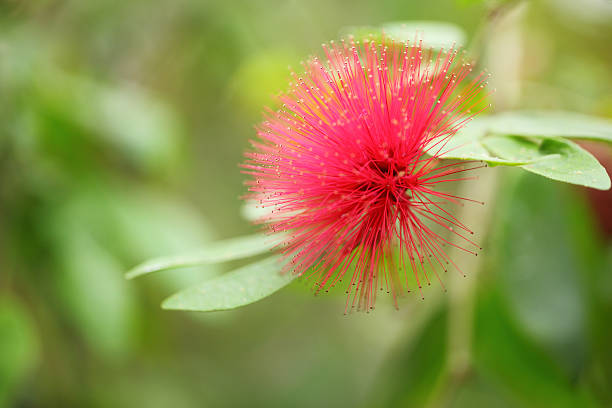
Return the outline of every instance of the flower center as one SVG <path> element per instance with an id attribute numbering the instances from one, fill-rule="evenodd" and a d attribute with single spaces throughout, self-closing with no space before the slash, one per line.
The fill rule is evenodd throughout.
<path id="1" fill-rule="evenodd" d="M 368 181 L 359 190 L 378 190 L 378 201 L 382 201 L 395 204 L 400 200 L 410 198 L 405 194 L 410 188 L 411 182 L 406 166 L 398 163 L 389 159 L 373 160 L 368 162 L 366 171 Z"/>

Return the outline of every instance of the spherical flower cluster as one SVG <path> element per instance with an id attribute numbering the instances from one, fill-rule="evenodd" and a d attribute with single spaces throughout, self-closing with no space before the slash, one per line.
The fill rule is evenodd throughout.
<path id="1" fill-rule="evenodd" d="M 273 232 L 286 232 L 287 238 L 280 250 L 292 272 L 312 279 L 315 291 L 326 290 L 345 280 L 347 288 L 347 311 L 354 309 L 370 310 L 374 307 L 377 291 L 384 290 L 392 294 L 395 305 L 397 296 L 415 284 L 419 287 L 450 265 L 458 268 L 445 252 L 445 246 L 453 246 L 472 253 L 477 246 L 467 237 L 472 232 L 456 218 L 446 204 L 456 204 L 466 199 L 440 190 L 441 184 L 464 179 L 465 163 L 441 162 L 439 156 L 446 153 L 448 140 L 477 113 L 470 111 L 481 102 L 485 74 L 471 76 L 472 65 L 462 62 L 456 49 L 434 51 L 423 47 L 421 43 L 398 43 L 384 38 L 380 41 L 369 40 L 361 41 L 349 40 L 323 45 L 325 60 L 314 57 L 305 64 L 305 74 L 295 76 L 290 91 L 280 96 L 281 110 L 266 112 L 242 169 L 253 177 L 247 182 L 250 197 L 262 206 L 273 210 L 275 214 L 263 220 Z M 411 270 L 414 281 L 407 278 Z"/>

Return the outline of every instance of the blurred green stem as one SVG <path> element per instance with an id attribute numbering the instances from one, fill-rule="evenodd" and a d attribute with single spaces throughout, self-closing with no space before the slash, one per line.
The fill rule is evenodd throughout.
<path id="1" fill-rule="evenodd" d="M 472 341 L 476 291 L 478 280 L 478 274 L 483 266 L 483 257 L 474 255 L 456 247 L 451 247 L 448 252 L 449 256 L 462 270 L 449 269 L 448 284 L 448 321 L 446 359 L 446 368 L 445 373 L 439 380 L 431 394 L 431 398 L 425 406 L 432 408 L 449 406 L 459 387 L 467 381 L 472 373 Z M 487 240 L 495 206 L 495 199 L 499 186 L 499 170 L 488 168 L 479 172 L 477 181 L 463 181 L 459 190 L 459 196 L 482 201 L 486 204 L 468 203 L 457 212 L 457 218 L 474 231 L 475 242 L 482 244 Z"/>
<path id="2" fill-rule="evenodd" d="M 429 406 L 435 407 L 448 405 L 448 400 L 454 395 L 456 390 L 471 374 L 473 324 L 476 290 L 478 279 L 478 274 L 482 267 L 483 256 L 475 256 L 452 246 L 448 256 L 460 265 L 465 275 L 458 271 L 451 274 L 449 278 L 447 358 L 447 375 L 438 386 L 440 391 Z M 499 173 L 496 169 L 488 169 L 482 171 L 477 182 L 463 182 L 460 196 L 482 200 L 486 203 L 483 207 L 477 204 L 467 204 L 459 210 L 458 218 L 468 226 L 474 226 L 475 235 L 481 243 L 486 241 L 489 233 L 498 185 Z"/>
<path id="3" fill-rule="evenodd" d="M 483 61 L 483 52 L 486 52 L 490 37 L 493 31 L 495 31 L 498 23 L 505 18 L 505 16 L 513 10 L 522 8 L 525 2 L 521 0 L 512 0 L 495 5 L 488 10 L 487 15 L 478 26 L 466 51 L 470 57 L 476 61 Z"/>
<path id="4" fill-rule="evenodd" d="M 472 369 L 472 342 L 476 289 L 479 273 L 483 266 L 483 257 L 475 256 L 452 246 L 448 256 L 461 266 L 466 276 L 461 273 L 454 273 L 449 276 L 449 302 L 447 352 L 447 374 L 441 379 L 433 398 L 428 405 L 432 407 L 447 407 L 458 389 L 470 376 Z M 514 107 L 520 96 L 520 90 L 517 86 L 520 74 L 522 51 L 521 23 L 527 7 L 525 2 L 520 1 L 501 5 L 492 9 L 486 22 L 474 37 L 473 46 L 486 53 L 485 63 L 493 74 L 492 82 L 495 92 L 491 98 L 497 110 L 505 110 Z M 463 181 L 460 187 L 460 196 L 485 202 L 484 206 L 466 204 L 457 214 L 458 218 L 468 226 L 472 227 L 481 243 L 485 242 L 489 234 L 499 181 L 499 171 L 491 168 L 480 172 L 478 182 Z M 480 52 L 471 48 L 471 55 L 480 57 Z"/>

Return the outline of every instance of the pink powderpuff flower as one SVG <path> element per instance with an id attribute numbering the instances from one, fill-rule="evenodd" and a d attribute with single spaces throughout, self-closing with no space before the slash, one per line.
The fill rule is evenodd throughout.
<path id="1" fill-rule="evenodd" d="M 419 290 L 424 282 L 430 283 L 430 274 L 436 274 L 451 264 L 460 271 L 443 249 L 448 245 L 473 253 L 478 247 L 466 235 L 473 233 L 444 207 L 448 202 L 456 204 L 468 199 L 439 190 L 444 183 L 466 179 L 462 173 L 473 168 L 458 167 L 461 163 L 440 163 L 439 156 L 445 153 L 447 141 L 475 115 L 470 110 L 481 102 L 486 75 L 482 73 L 469 80 L 472 64 L 461 62 L 456 49 L 434 51 L 423 48 L 422 43 L 399 43 L 384 38 L 380 41 L 367 40 L 360 42 L 352 39 L 323 46 L 326 62 L 314 57 L 304 64 L 305 72 L 301 77 L 294 73 L 290 91 L 280 96 L 281 110 L 265 112 L 265 120 L 257 128 L 258 139 L 251 141 L 254 151 L 247 152 L 243 170 L 254 177 L 247 183 L 250 192 L 247 197 L 256 200 L 262 207 L 272 209 L 275 214 L 263 220 L 272 232 L 286 232 L 288 238 L 279 248 L 289 267 L 296 275 L 314 278 L 314 291 L 327 290 L 348 277 L 346 311 L 373 309 L 378 289 L 392 293 L 395 307 L 399 293 L 410 290 L 407 268 L 411 270 Z"/>

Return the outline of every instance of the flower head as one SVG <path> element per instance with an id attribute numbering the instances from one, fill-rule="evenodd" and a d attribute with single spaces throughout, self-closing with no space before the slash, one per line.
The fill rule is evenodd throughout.
<path id="1" fill-rule="evenodd" d="M 325 290 L 343 281 L 347 284 L 347 309 L 372 309 L 379 289 L 392 293 L 395 304 L 398 293 L 413 289 L 405 270 L 411 270 L 418 287 L 452 263 L 444 249 L 447 244 L 471 252 L 472 242 L 465 236 L 471 233 L 444 205 L 466 199 L 439 190 L 442 184 L 464 178 L 459 163 L 439 164 L 448 141 L 473 115 L 469 110 L 478 103 L 485 76 L 481 74 L 470 80 L 471 64 L 460 62 L 457 50 L 435 51 L 423 48 L 421 44 L 397 43 L 383 38 L 380 42 L 351 40 L 323 45 L 326 59 L 313 58 L 307 62 L 303 76 L 295 75 L 290 91 L 280 96 L 281 110 L 265 112 L 265 121 L 257 127 L 258 138 L 252 142 L 253 151 L 247 153 L 243 169 L 254 177 L 247 182 L 251 197 L 275 213 L 265 220 L 272 231 L 285 231 L 288 237 L 280 250 L 294 273 L 312 278 L 315 291 Z"/>

